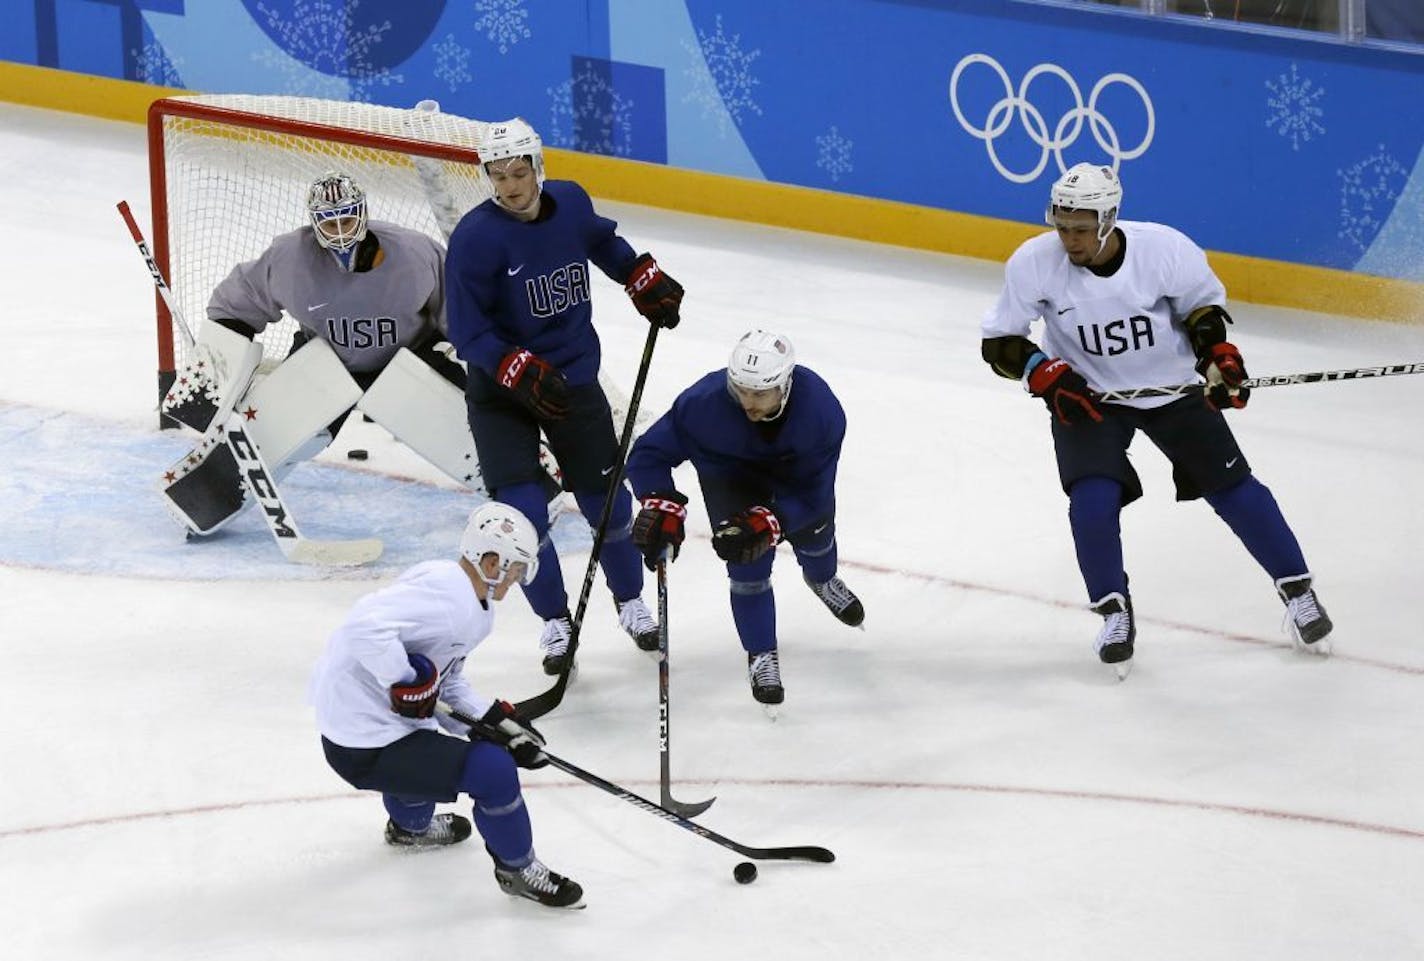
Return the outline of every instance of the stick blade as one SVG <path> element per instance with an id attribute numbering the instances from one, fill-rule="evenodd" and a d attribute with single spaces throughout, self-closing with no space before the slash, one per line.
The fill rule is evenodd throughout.
<path id="1" fill-rule="evenodd" d="M 661 799 L 661 805 L 681 817 L 689 819 L 697 817 L 707 811 L 716 800 L 715 796 L 704 801 L 687 803 L 678 801 L 665 792 Z"/>
<path id="2" fill-rule="evenodd" d="M 303 537 L 292 541 L 284 540 L 280 542 L 285 557 L 292 562 L 317 566 L 347 567 L 364 565 L 381 557 L 384 546 L 381 540 L 374 538 L 347 540 L 314 540 Z"/>

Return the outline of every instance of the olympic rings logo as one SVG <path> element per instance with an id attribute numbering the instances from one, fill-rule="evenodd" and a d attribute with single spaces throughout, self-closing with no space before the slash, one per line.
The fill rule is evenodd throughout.
<path id="1" fill-rule="evenodd" d="M 950 78 L 949 95 L 955 116 L 966 132 L 985 143 L 990 160 L 1002 176 L 1014 183 L 1030 183 L 1043 172 L 1052 154 L 1061 173 L 1067 171 L 1062 152 L 1077 141 L 1086 122 L 1099 147 L 1108 155 L 1115 172 L 1121 162 L 1139 157 L 1148 149 L 1155 131 L 1155 114 L 1152 102 L 1142 84 L 1132 76 L 1122 73 L 1108 73 L 1095 84 L 1085 106 L 1079 86 L 1068 72 L 1055 64 L 1042 63 L 1030 68 L 1015 92 L 1006 71 L 996 60 L 985 54 L 975 53 L 961 58 Z M 1146 113 L 1146 130 L 1141 142 L 1129 150 L 1123 149 L 1115 129 L 1097 105 L 1102 92 L 1114 84 L 1123 84 L 1139 95 Z M 975 64 L 983 64 L 997 74 L 1004 90 L 1004 96 L 991 107 L 982 127 L 975 127 L 965 116 L 959 102 L 959 82 L 966 69 Z M 1029 139 L 1041 148 L 1041 155 L 1036 165 L 1026 174 L 1008 170 L 995 152 L 994 141 L 1008 130 L 1016 113 Z M 1028 99 L 1031 83 L 1044 74 L 1060 78 L 1071 93 L 1074 105 L 1057 121 L 1051 136 L 1044 116 Z"/>

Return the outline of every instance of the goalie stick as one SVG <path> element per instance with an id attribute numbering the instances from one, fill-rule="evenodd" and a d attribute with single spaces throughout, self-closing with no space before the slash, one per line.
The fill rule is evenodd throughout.
<path id="1" fill-rule="evenodd" d="M 698 824 L 670 809 L 658 804 L 544 750 L 544 755 L 551 765 L 578 779 L 703 838 L 748 858 L 759 860 L 789 860 L 831 863 L 835 861 L 835 854 L 826 847 L 813 846 L 753 847 L 738 842 Z M 483 734 L 489 733 L 494 741 L 502 737 L 488 725 L 443 702 L 439 702 L 438 708 L 441 712 Z"/>
<path id="2" fill-rule="evenodd" d="M 717 798 L 688 803 L 678 801 L 672 797 L 670 787 L 670 687 L 668 598 L 666 565 L 667 567 L 667 550 L 659 559 L 656 568 L 659 628 L 658 669 L 659 697 L 660 798 L 661 806 L 685 818 L 695 817 L 705 812 Z"/>
<path id="3" fill-rule="evenodd" d="M 271 534 L 285 557 L 296 563 L 337 566 L 355 566 L 375 560 L 382 553 L 383 545 L 379 539 L 317 540 L 303 536 L 291 517 L 270 469 L 243 427 L 242 416 L 233 410 L 224 418 L 216 418 L 208 430 L 222 435 L 237 464 L 241 480 L 256 501 Z M 190 348 L 195 344 L 192 332 L 173 298 L 167 282 L 149 250 L 142 233 L 126 201 L 120 201 L 117 206 L 147 267 L 159 293 Z"/>
<path id="4" fill-rule="evenodd" d="M 1239 387 L 1253 389 L 1265 387 L 1348 380 L 1364 379 L 1424 373 L 1424 362 L 1418 362 L 1336 370 L 1286 374 L 1244 379 Z M 1107 391 L 1096 395 L 1096 399 L 1107 402 L 1122 401 L 1148 397 L 1177 396 L 1200 391 L 1206 386 L 1199 382 L 1194 383 Z"/>

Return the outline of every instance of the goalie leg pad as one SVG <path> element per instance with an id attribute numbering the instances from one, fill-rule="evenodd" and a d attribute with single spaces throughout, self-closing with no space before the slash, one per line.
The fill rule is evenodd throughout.
<path id="1" fill-rule="evenodd" d="M 191 532 L 200 535 L 212 534 L 238 514 L 246 502 L 247 492 L 234 457 L 221 430 L 205 436 L 198 447 L 168 469 L 163 476 L 162 487 L 165 505 L 173 516 Z"/>
<path id="2" fill-rule="evenodd" d="M 406 348 L 401 348 L 356 404 L 357 408 L 407 446 L 460 484 L 475 490 L 484 491 L 478 457 L 468 424 L 465 401 L 462 392 Z"/>
<path id="3" fill-rule="evenodd" d="M 162 414 L 201 434 L 206 433 L 215 419 L 222 420 L 246 390 L 262 357 L 261 345 L 215 322 L 204 324 L 192 354 L 176 374 L 174 383 L 165 396 L 161 405 Z"/>
<path id="4" fill-rule="evenodd" d="M 256 382 L 242 399 L 237 409 L 243 420 L 245 431 L 257 445 L 267 463 L 275 467 L 290 461 L 299 450 L 360 399 L 360 388 L 326 341 L 312 339 L 297 350 L 268 376 Z"/>

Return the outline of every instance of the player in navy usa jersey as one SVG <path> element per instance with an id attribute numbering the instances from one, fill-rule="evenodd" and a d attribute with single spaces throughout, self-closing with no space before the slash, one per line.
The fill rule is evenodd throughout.
<path id="1" fill-rule="evenodd" d="M 1070 169 L 1052 186 L 1046 221 L 1056 229 L 1023 243 L 1007 262 L 1005 287 L 982 323 L 984 358 L 1000 376 L 1018 379 L 1048 407 L 1061 485 L 1069 498 L 1070 528 L 1092 610 L 1105 619 L 1096 643 L 1100 659 L 1125 678 L 1134 652 L 1135 624 L 1120 536 L 1119 511 L 1143 492 L 1126 452 L 1139 429 L 1172 461 L 1177 499 L 1205 498 L 1274 581 L 1298 645 L 1325 654 L 1332 623 L 1318 599 L 1302 551 L 1270 491 L 1255 478 L 1221 411 L 1246 407 L 1250 391 L 1240 386 L 1247 376 L 1241 353 L 1227 338 L 1226 294 L 1201 249 L 1182 233 L 1159 224 L 1118 220 L 1123 190 L 1113 168 L 1084 163 Z M 1180 397 L 1147 397 L 1115 403 L 1100 402 L 1098 392 L 1188 382 L 1199 374 L 1205 379 L 1202 393 Z M 1043 347 L 1028 339 L 1031 323 L 1043 318 Z"/>
<path id="2" fill-rule="evenodd" d="M 494 495 L 533 518 L 542 540 L 539 576 L 523 589 L 532 608 L 545 622 L 541 639 L 545 671 L 553 676 L 567 669 L 571 629 L 567 595 L 556 551 L 548 538 L 538 450 L 542 430 L 583 515 L 591 521 L 600 517 L 619 449 L 608 398 L 599 384 L 600 342 L 592 322 L 590 263 L 626 289 L 635 307 L 649 322 L 669 329 L 677 324 L 683 291 L 647 253 L 639 255 L 617 232 L 617 223 L 596 213 L 586 192 L 573 181 L 545 180 L 541 140 L 530 125 L 518 118 L 492 127 L 479 149 L 494 196 L 466 214 L 451 235 L 447 265 L 447 305 L 450 341 L 468 366 L 467 408 L 485 484 Z M 657 649 L 657 624 L 641 599 L 644 574 L 630 539 L 631 498 L 624 487 L 616 497 L 599 560 L 618 609 L 621 626 L 643 650 Z"/>
<path id="3" fill-rule="evenodd" d="M 785 336 L 756 329 L 737 341 L 727 367 L 707 374 L 680 394 L 669 410 L 638 439 L 629 456 L 628 474 L 641 505 L 632 536 L 652 569 L 668 549 L 674 558 L 683 539 L 687 497 L 674 487 L 671 469 L 688 460 L 694 465 L 713 532 L 713 550 L 726 562 L 733 619 L 746 656 L 753 697 L 770 706 L 785 700 L 780 672 L 774 596 L 770 579 L 777 542 L 788 541 L 807 584 L 835 616 L 850 627 L 862 625 L 864 606 L 837 575 L 835 478 L 846 427 L 845 411 L 825 381 L 812 370 L 796 364 L 793 346 Z"/>

